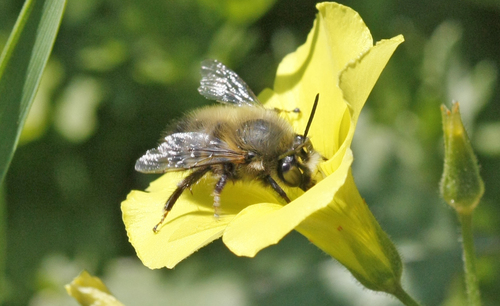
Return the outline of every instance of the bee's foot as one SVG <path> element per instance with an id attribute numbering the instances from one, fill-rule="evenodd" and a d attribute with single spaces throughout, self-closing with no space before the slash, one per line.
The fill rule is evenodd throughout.
<path id="1" fill-rule="evenodd" d="M 214 205 L 214 217 L 217 221 L 220 217 L 220 208 L 221 207 L 217 206 Z"/>
<path id="2" fill-rule="evenodd" d="M 154 226 L 152 230 L 156 234 L 158 233 L 160 229 L 159 228 L 163 223 L 167 216 L 169 212 L 170 211 L 165 211 L 161 220 Z"/>

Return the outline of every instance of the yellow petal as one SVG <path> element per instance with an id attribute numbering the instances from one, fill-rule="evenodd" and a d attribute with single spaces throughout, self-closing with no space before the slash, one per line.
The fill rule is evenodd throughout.
<path id="1" fill-rule="evenodd" d="M 349 8 L 336 3 L 323 3 L 317 5 L 319 13 L 305 44 L 298 48 L 296 52 L 287 55 L 279 65 L 273 91 L 278 95 L 268 100 L 269 95 L 264 95 L 260 97 L 267 102 L 266 106 L 290 110 L 298 107 L 303 112 L 299 120 L 293 122 L 295 130 L 299 133 L 303 132 L 315 97 L 319 92 L 320 98 L 317 112 L 310 130 L 310 135 L 316 149 L 329 159 L 339 148 L 343 137 L 339 137 L 341 125 L 346 111 L 346 105 L 342 97 L 342 93 L 338 87 L 338 76 L 348 63 L 373 46 L 373 42 L 369 30 L 356 12 Z"/>
<path id="2" fill-rule="evenodd" d="M 361 283 L 370 289 L 388 292 L 398 284 L 401 276 L 402 269 L 399 254 L 385 232 L 382 230 L 357 190 L 350 171 L 345 183 L 336 194 L 335 199 L 324 208 L 317 211 L 302 222 L 296 229 L 314 244 L 333 257 L 350 270 Z"/>
<path id="3" fill-rule="evenodd" d="M 69 295 L 76 299 L 82 306 L 123 306 L 109 291 L 108 289 L 100 279 L 96 277 L 92 277 L 87 271 L 82 271 L 71 283 L 64 286 Z"/>
<path id="4" fill-rule="evenodd" d="M 166 201 L 183 177 L 182 173 L 167 173 L 150 185 L 149 192 L 132 191 L 122 205 L 123 218 L 129 238 L 143 264 L 151 268 L 172 267 L 178 262 L 191 254 L 200 247 L 219 237 L 222 230 L 219 226 L 205 226 L 205 230 L 193 237 L 191 243 L 198 247 L 184 248 L 176 242 L 170 243 L 170 239 L 173 233 L 187 222 L 182 216 L 193 212 L 199 217 L 206 217 L 213 216 L 213 210 L 198 203 L 212 203 L 205 193 L 198 192 L 198 186 L 194 187 L 192 196 L 185 192 L 181 197 L 178 202 L 182 201 L 182 205 L 175 205 L 159 232 L 155 234 L 152 229 L 160 220 L 163 214 L 163 208 Z"/>
<path id="5" fill-rule="evenodd" d="M 341 72 L 339 85 L 342 90 L 345 99 L 351 110 L 353 120 L 355 124 L 363 106 L 378 78 L 398 45 L 405 41 L 401 34 L 391 39 L 379 41 L 375 46 L 364 53 L 351 63 Z"/>
<path id="6" fill-rule="evenodd" d="M 270 203 L 263 203 L 249 206 L 242 211 L 233 219 L 224 232 L 223 241 L 232 252 L 240 256 L 247 256 L 252 257 L 262 249 L 270 245 L 275 244 L 310 215 L 329 204 L 333 199 L 337 191 L 344 183 L 349 169 L 352 162 L 352 152 L 348 150 L 341 165 L 337 171 L 320 182 L 301 196 L 285 206 L 278 205 Z"/>
<path id="7" fill-rule="evenodd" d="M 192 188 L 192 194 L 187 189 L 176 203 L 157 233 L 153 233 L 153 228 L 161 219 L 165 202 L 175 189 L 186 173 L 175 172 L 164 175 L 150 185 L 146 192 L 132 191 L 122 203 L 123 218 L 129 238 L 143 264 L 152 269 L 165 267 L 172 268 L 179 262 L 207 244 L 220 237 L 228 223 L 245 207 L 251 204 L 270 201 L 280 203 L 272 191 L 255 184 L 228 184 L 224 190 L 221 199 L 221 217 L 215 219 L 214 214 L 212 193 L 215 182 L 210 177 L 203 179 Z"/>
<path id="8" fill-rule="evenodd" d="M 389 40 L 382 40 L 352 61 L 340 72 L 339 86 L 342 92 L 344 101 L 349 108 L 346 114 L 350 116 L 349 119 L 345 116 L 340 122 L 338 140 L 340 146 L 336 155 L 343 154 L 345 148 L 350 147 L 353 138 L 357 120 L 364 104 L 382 71 L 398 45 L 404 41 L 403 36 L 399 35 Z M 339 163 L 332 159 L 320 165 L 322 172 L 327 175 L 334 172 Z"/>

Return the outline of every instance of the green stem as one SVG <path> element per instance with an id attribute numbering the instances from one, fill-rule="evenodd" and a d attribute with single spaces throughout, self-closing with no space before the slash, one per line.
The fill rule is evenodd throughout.
<path id="1" fill-rule="evenodd" d="M 399 285 L 396 289 L 396 291 L 392 293 L 395 297 L 401 301 L 404 305 L 409 306 L 420 306 L 420 304 L 416 301 L 400 286 Z"/>
<path id="2" fill-rule="evenodd" d="M 461 224 L 463 245 L 463 255 L 464 265 L 465 279 L 467 291 L 468 301 L 468 305 L 473 306 L 481 306 L 480 294 L 477 276 L 476 274 L 474 245 L 472 227 L 472 214 L 460 214 L 459 212 L 458 216 Z"/>

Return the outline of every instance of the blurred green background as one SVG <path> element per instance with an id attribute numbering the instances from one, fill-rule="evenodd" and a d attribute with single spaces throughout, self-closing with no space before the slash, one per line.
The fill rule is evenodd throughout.
<path id="1" fill-rule="evenodd" d="M 145 150 L 155 146 L 167 123 L 188 110 L 211 103 L 197 93 L 200 62 L 206 58 L 216 58 L 235 70 L 257 92 L 272 85 L 277 66 L 283 57 L 304 42 L 315 17 L 315 1 L 253 0 L 190 0 L 182 1 L 80 0 L 69 1 L 55 46 L 0 196 L 6 205 L 7 248 L 5 305 L 76 305 L 62 288 L 84 268 L 101 277 L 119 300 L 129 305 L 400 305 L 394 299 L 362 289 L 343 268 L 297 233 L 291 233 L 279 244 L 266 249 L 252 259 L 236 257 L 217 241 L 202 249 L 171 270 L 149 270 L 140 263 L 128 241 L 121 218 L 120 203 L 132 189 L 144 189 L 155 176 L 135 173 L 134 162 Z M 375 41 L 403 34 L 406 40 L 397 50 L 373 91 L 361 116 L 354 142 L 354 176 L 362 194 L 381 224 L 398 246 L 405 263 L 404 282 L 411 294 L 427 305 L 465 305 L 461 255 L 456 216 L 439 197 L 438 186 L 442 169 L 443 145 L 439 105 L 457 99 L 461 104 L 462 115 L 480 162 L 486 192 L 474 218 L 478 268 L 484 305 L 500 305 L 500 105 L 498 71 L 500 56 L 500 1 L 430 1 L 342 1 L 359 13 L 372 32 Z M 4 45 L 23 4 L 20 0 L 0 1 L 0 46 Z"/>

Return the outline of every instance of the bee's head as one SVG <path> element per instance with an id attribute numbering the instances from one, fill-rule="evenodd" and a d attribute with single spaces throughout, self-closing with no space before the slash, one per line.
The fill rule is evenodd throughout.
<path id="1" fill-rule="evenodd" d="M 310 116 L 305 129 L 304 135 L 295 135 L 292 149 L 288 151 L 279 157 L 278 168 L 278 175 L 283 182 L 289 186 L 294 187 L 299 187 L 305 191 L 312 187 L 316 183 L 311 179 L 320 158 L 320 154 L 314 150 L 312 144 L 307 136 L 311 124 L 316 110 L 319 99 L 319 95 L 317 93 Z"/>
<path id="2" fill-rule="evenodd" d="M 296 135 L 294 141 L 293 149 L 281 156 L 278 163 L 278 175 L 285 184 L 292 187 L 299 187 L 305 191 L 312 187 L 314 183 L 312 176 L 320 157 L 319 153 L 314 150 L 309 138 L 300 135 Z"/>

